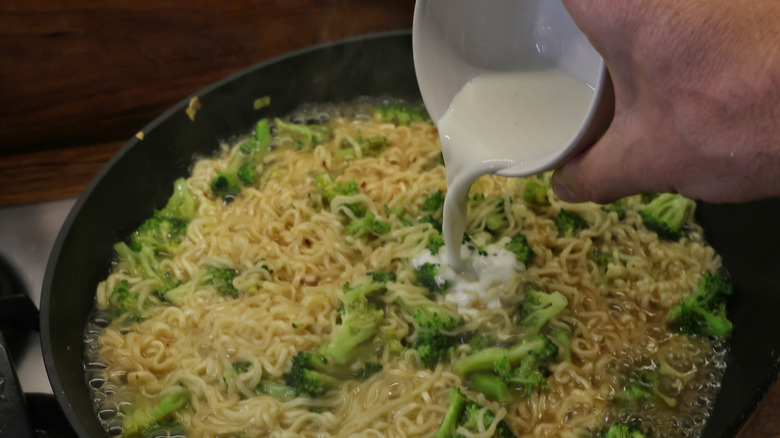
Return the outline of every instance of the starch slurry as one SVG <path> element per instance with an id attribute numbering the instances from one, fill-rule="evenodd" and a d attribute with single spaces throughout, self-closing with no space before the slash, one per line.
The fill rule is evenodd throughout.
<path id="1" fill-rule="evenodd" d="M 448 190 L 444 204 L 443 229 L 449 266 L 460 272 L 475 272 L 474 268 L 464 259 L 460 249 L 467 216 L 467 197 L 471 184 L 479 177 L 488 173 L 502 174 L 505 169 L 515 176 L 540 173 L 574 139 L 590 106 L 594 93 L 593 89 L 557 68 L 482 74 L 472 79 L 457 93 L 446 112 L 437 123 L 446 165 Z"/>

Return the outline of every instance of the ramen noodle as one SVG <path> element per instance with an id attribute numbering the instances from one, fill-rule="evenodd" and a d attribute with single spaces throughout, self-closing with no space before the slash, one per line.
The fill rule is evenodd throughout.
<path id="1" fill-rule="evenodd" d="M 711 408 L 724 370 L 725 342 L 714 337 L 682 335 L 667 323 L 666 313 L 694 290 L 704 274 L 720 270 L 720 258 L 704 240 L 700 226 L 690 221 L 685 237 L 672 242 L 645 227 L 637 211 L 648 201 L 641 196 L 625 198 L 620 205 L 568 204 L 554 197 L 546 174 L 528 178 L 480 177 L 470 189 L 465 251 L 482 275 L 463 279 L 442 265 L 444 249 L 439 246 L 441 213 L 435 199 L 447 191 L 437 129 L 426 120 L 388 122 L 370 116 L 375 102 L 348 106 L 307 106 L 285 120 L 289 123 L 317 122 L 328 125 L 323 138 L 308 125 L 298 131 L 272 119 L 268 125 L 272 138 L 268 150 L 247 161 L 258 135 L 222 147 L 218 155 L 198 160 L 176 190 L 186 195 L 185 203 L 155 216 L 171 219 L 161 237 L 179 236 L 173 244 L 144 247 L 143 225 L 129 243 L 118 245 L 118 261 L 96 291 L 96 308 L 86 331 L 86 373 L 98 418 L 109 435 L 216 437 L 432 437 L 448 412 L 452 387 L 487 414 L 474 429 L 457 428 L 461 435 L 490 437 L 501 421 L 518 437 L 588 437 L 617 422 L 634 425 L 650 436 L 699 436 Z M 557 347 L 555 358 L 538 368 L 544 384 L 529 392 L 511 385 L 510 398 L 499 401 L 480 392 L 452 364 L 482 348 L 508 347 L 523 337 L 519 313 L 529 288 L 564 296 L 566 305 L 538 330 Z M 373 272 L 391 273 L 391 278 L 360 302 L 378 316 L 329 389 L 317 397 L 296 391 L 290 378 L 294 358 L 304 351 L 328 357 L 329 348 L 349 317 L 348 294 L 357 287 L 371 282 Z M 415 307 L 434 305 L 460 321 L 447 335 L 451 343 L 438 359 L 431 360 L 415 342 L 424 330 L 414 318 Z M 214 178 L 235 168 L 242 158 L 251 164 L 250 184 L 241 183 L 239 193 L 215 196 Z M 556 228 L 555 218 L 562 209 L 580 215 L 587 227 L 567 237 Z M 626 386 L 642 372 L 655 373 L 654 381 L 638 379 L 649 394 L 644 403 L 626 401 Z M 523 264 L 505 246 L 516 235 L 524 236 L 534 256 Z M 431 292 L 416 274 L 426 263 L 438 268 L 436 280 L 442 291 Z M 524 199 L 529 183 L 543 186 L 543 200 Z M 367 363 L 374 365 L 373 374 L 356 372 Z"/>

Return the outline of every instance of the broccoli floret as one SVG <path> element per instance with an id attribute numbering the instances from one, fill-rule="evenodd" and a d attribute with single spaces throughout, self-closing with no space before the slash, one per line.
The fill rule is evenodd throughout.
<path id="1" fill-rule="evenodd" d="M 596 249 L 589 254 L 589 259 L 593 261 L 596 265 L 601 273 L 604 274 L 606 273 L 610 264 L 614 265 L 618 262 L 613 255 L 613 254 L 600 251 L 601 250 Z"/>
<path id="2" fill-rule="evenodd" d="M 527 354 L 523 356 L 515 363 L 510 362 L 508 355 L 501 358 L 495 365 L 495 370 L 504 382 L 517 386 L 518 384 L 522 390 L 523 394 L 528 395 L 538 391 L 545 392 L 549 390 L 547 386 L 546 377 L 542 374 L 541 370 L 543 366 L 556 360 L 558 353 L 558 347 L 548 338 L 544 337 L 544 341 L 542 347 L 531 350 Z"/>
<path id="3" fill-rule="evenodd" d="M 386 137 L 380 136 L 376 136 L 369 138 L 360 137 L 356 139 L 357 144 L 360 150 L 362 157 L 377 157 L 386 149 L 388 145 Z M 337 153 L 337 158 L 344 160 L 351 160 L 356 158 L 355 148 L 353 146 L 347 139 L 342 142 L 341 148 Z"/>
<path id="4" fill-rule="evenodd" d="M 733 287 L 722 275 L 705 272 L 700 280 L 696 290 L 685 298 L 680 305 L 670 310 L 667 315 L 667 320 L 680 329 L 684 334 L 706 336 L 713 335 L 722 339 L 731 333 L 733 326 L 727 317 L 726 308 L 728 297 L 733 294 Z"/>
<path id="5" fill-rule="evenodd" d="M 308 124 L 308 125 L 286 122 L 278 118 L 274 119 L 274 125 L 276 129 L 276 134 L 288 135 L 294 143 L 297 149 L 308 149 L 314 146 L 325 143 L 331 139 L 332 135 L 332 130 L 328 125 L 322 124 Z"/>
<path id="6" fill-rule="evenodd" d="M 361 218 L 354 218 L 345 228 L 345 233 L 349 236 L 356 238 L 359 238 L 367 234 L 370 234 L 376 236 L 380 236 L 388 233 L 391 228 L 389 223 L 377 220 L 376 216 L 371 212 L 367 212 L 365 216 Z"/>
<path id="7" fill-rule="evenodd" d="M 639 430 L 626 424 L 621 423 L 617 423 L 612 425 L 609 429 L 603 431 L 594 436 L 594 438 L 644 438 L 647 436 Z"/>
<path id="8" fill-rule="evenodd" d="M 193 218 L 196 213 L 197 207 L 197 201 L 189 190 L 185 178 L 180 178 L 174 181 L 174 191 L 163 209 L 158 211 L 156 215 L 167 218 L 181 221 L 188 222 Z"/>
<path id="9" fill-rule="evenodd" d="M 399 337 L 394 329 L 390 328 L 386 328 L 380 333 L 379 338 L 385 349 L 401 357 L 406 350 L 407 352 L 407 348 Z"/>
<path id="10" fill-rule="evenodd" d="M 518 323 L 521 327 L 523 333 L 529 337 L 534 336 L 539 333 L 541 329 L 548 320 L 562 311 L 568 304 L 566 297 L 557 291 L 549 293 L 544 292 L 528 282 L 525 288 L 525 297 L 521 305 L 518 315 Z"/>
<path id="11" fill-rule="evenodd" d="M 145 436 L 150 432 L 164 430 L 169 430 L 179 425 L 170 420 L 170 416 L 176 411 L 185 406 L 189 400 L 189 393 L 185 390 L 181 390 L 164 396 L 154 408 L 152 409 L 148 399 L 144 397 L 136 401 L 135 409 L 128 415 L 124 417 L 122 437 Z"/>
<path id="12" fill-rule="evenodd" d="M 613 212 L 616 214 L 619 221 L 622 222 L 625 220 L 626 216 L 625 203 L 623 199 L 620 199 L 612 203 L 604 206 L 603 205 L 602 210 L 607 213 Z"/>
<path id="13" fill-rule="evenodd" d="M 340 364 L 345 364 L 354 358 L 358 353 L 356 350 L 358 346 L 373 338 L 377 332 L 379 324 L 384 316 L 384 311 L 375 308 L 366 302 L 359 304 L 355 303 L 345 308 L 344 316 L 332 340 L 327 346 L 325 350 L 327 354 Z"/>
<path id="14" fill-rule="evenodd" d="M 440 232 L 442 231 L 442 223 L 438 220 L 433 217 L 433 215 L 425 215 L 418 220 L 419 223 L 427 223 L 431 225 L 434 229 Z"/>
<path id="15" fill-rule="evenodd" d="M 407 104 L 399 102 L 396 102 L 378 106 L 373 109 L 372 114 L 373 119 L 378 122 L 391 123 L 398 125 L 402 125 L 406 126 L 415 121 L 424 121 L 429 119 L 427 112 L 422 106 L 418 105 Z"/>
<path id="16" fill-rule="evenodd" d="M 549 183 L 545 182 L 543 175 L 539 175 L 537 180 L 532 179 L 527 181 L 524 189 L 523 198 L 526 202 L 533 205 L 544 206 L 550 205 L 550 202 L 548 198 L 548 190 L 550 186 Z"/>
<path id="17" fill-rule="evenodd" d="M 337 196 L 352 196 L 359 193 L 357 182 L 353 180 L 343 183 L 331 180 L 330 176 L 326 173 L 320 173 L 315 177 L 314 184 L 315 186 L 326 199 L 328 202 L 332 202 Z"/>
<path id="18" fill-rule="evenodd" d="M 248 371 L 252 368 L 252 363 L 248 361 L 236 361 L 238 362 L 232 362 L 231 367 L 236 374 L 242 374 Z"/>
<path id="19" fill-rule="evenodd" d="M 476 403 L 471 401 L 467 401 L 461 414 L 460 423 L 466 430 L 475 433 L 479 432 L 479 426 L 480 422 L 486 430 L 492 425 L 495 420 L 495 414 L 488 409 L 480 406 Z M 515 436 L 505 421 L 501 420 L 496 426 L 493 438 L 514 438 Z"/>
<path id="20" fill-rule="evenodd" d="M 236 270 L 229 268 L 221 268 L 210 266 L 207 271 L 207 273 L 203 280 L 205 281 L 219 293 L 222 295 L 234 298 L 238 297 L 238 290 L 233 285 L 233 281 L 237 274 Z"/>
<path id="21" fill-rule="evenodd" d="M 445 195 L 440 189 L 428 197 L 424 202 L 422 209 L 422 211 L 429 212 L 436 212 L 443 208 L 444 203 L 445 199 Z"/>
<path id="22" fill-rule="evenodd" d="M 358 286 L 352 287 L 348 284 L 343 285 L 342 289 L 345 297 L 342 305 L 349 305 L 354 302 L 368 297 L 372 294 L 378 291 L 386 290 L 387 284 L 396 280 L 396 275 L 392 272 L 384 270 L 375 270 L 367 274 L 367 278 Z"/>
<path id="23" fill-rule="evenodd" d="M 459 388 L 454 387 L 450 390 L 449 397 L 449 405 L 441 425 L 434 435 L 434 438 L 456 438 L 460 436 L 456 432 L 458 427 L 462 427 L 471 432 L 476 434 L 480 430 L 479 425 L 482 424 L 485 430 L 489 429 L 495 420 L 495 414 L 488 409 L 483 408 L 476 403 L 468 400 Z M 496 426 L 493 438 L 515 438 L 514 434 L 509 428 L 506 422 L 502 420 Z"/>
<path id="24" fill-rule="evenodd" d="M 210 186 L 212 193 L 215 197 L 221 198 L 227 202 L 232 201 L 241 191 L 241 187 L 235 174 L 225 171 L 217 174 L 212 180 Z"/>
<path id="25" fill-rule="evenodd" d="M 475 373 L 493 372 L 506 383 L 514 387 L 519 387 L 526 395 L 536 391 L 547 391 L 546 379 L 542 373 L 543 367 L 557 359 L 558 348 L 550 339 L 543 335 L 539 335 L 533 338 L 521 341 L 517 344 L 509 347 L 488 347 L 456 360 L 453 364 L 456 373 L 462 377 L 468 377 Z"/>
<path id="26" fill-rule="evenodd" d="M 411 344 L 411 348 L 417 350 L 423 363 L 429 367 L 433 367 L 449 355 L 452 348 L 461 341 L 460 336 L 455 332 L 466 323 L 461 316 L 454 316 L 431 300 L 412 307 L 399 300 L 399 305 L 411 314 L 415 324 L 414 339 Z"/>
<path id="27" fill-rule="evenodd" d="M 505 198 L 497 196 L 486 196 L 482 193 L 473 196 L 469 201 L 469 208 L 473 210 L 479 211 L 478 216 L 484 218 L 484 223 L 480 223 L 480 228 L 490 232 L 495 235 L 508 226 L 509 222 L 506 212 L 505 205 Z"/>
<path id="28" fill-rule="evenodd" d="M 157 281 L 155 296 L 162 296 L 169 290 L 178 286 L 179 282 L 160 266 L 160 262 L 175 251 L 184 239 L 187 225 L 196 212 L 196 201 L 187 188 L 185 179 L 181 178 L 174 181 L 174 191 L 163 209 L 155 211 L 154 215 L 139 226 L 129 237 L 129 243 L 119 242 L 114 245 L 114 250 L 121 264 L 130 274 Z M 138 294 L 129 294 L 129 283 L 126 294 L 122 287 L 111 293 L 108 298 L 109 305 L 113 310 L 114 317 L 118 317 L 127 311 L 145 306 L 137 304 Z M 135 312 L 132 318 L 138 320 L 143 319 L 145 316 Z"/>
<path id="29" fill-rule="evenodd" d="M 321 354 L 308 352 L 302 352 L 293 357 L 291 369 L 285 376 L 285 381 L 288 386 L 295 390 L 296 395 L 302 395 L 312 397 L 319 397 L 329 390 L 338 388 L 343 380 L 333 375 L 337 375 L 333 367 L 325 356 Z"/>
<path id="30" fill-rule="evenodd" d="M 373 305 L 368 299 L 370 295 L 378 291 L 386 289 L 387 283 L 395 280 L 395 275 L 389 271 L 373 271 L 364 282 L 355 288 L 350 288 L 348 283 L 344 285 L 344 297 L 341 309 L 341 324 L 335 329 L 333 339 L 324 347 L 324 352 L 339 364 L 345 364 L 349 362 L 357 355 L 359 346 L 373 338 L 377 333 L 379 324 L 384 317 L 384 312 Z"/>
<path id="31" fill-rule="evenodd" d="M 526 265 L 528 265 L 534 258 L 535 254 L 527 241 L 527 238 L 521 234 L 517 234 L 508 242 L 506 243 L 505 248 L 509 251 L 515 254 L 516 260 Z"/>
<path id="32" fill-rule="evenodd" d="M 428 239 L 426 247 L 432 254 L 437 254 L 444 245 L 444 238 L 442 234 L 442 223 L 430 214 L 422 216 L 418 220 L 418 224 L 431 224 L 432 231 L 428 235 Z"/>
<path id="33" fill-rule="evenodd" d="M 242 185 L 247 186 L 254 184 L 256 177 L 256 168 L 269 149 L 271 141 L 270 127 L 267 119 L 262 119 L 257 122 L 254 135 L 239 145 L 226 169 L 220 172 L 211 180 L 210 187 L 213 195 L 222 199 L 227 202 L 231 201 L 242 191 Z"/>
<path id="34" fill-rule="evenodd" d="M 254 184 L 256 179 L 256 174 L 257 172 L 255 166 L 249 164 L 245 164 L 239 168 L 236 174 L 236 177 L 241 184 L 245 186 L 250 186 Z"/>
<path id="35" fill-rule="evenodd" d="M 428 235 L 428 239 L 426 247 L 432 254 L 436 255 L 445 244 L 443 235 L 439 232 L 433 232 Z"/>
<path id="36" fill-rule="evenodd" d="M 653 398 L 659 399 L 671 407 L 676 406 L 677 400 L 673 397 L 667 395 L 662 391 L 661 380 L 662 377 L 660 365 L 651 365 L 646 366 L 634 369 L 631 373 L 626 376 L 623 384 L 624 400 L 630 402 L 644 403 Z M 620 400 L 620 395 L 616 398 Z"/>
<path id="37" fill-rule="evenodd" d="M 645 226 L 649 229 L 656 232 L 660 237 L 670 240 L 676 240 L 682 237 L 686 234 L 684 228 L 685 225 L 691 217 L 695 206 L 695 202 L 678 194 L 664 193 L 656 197 L 642 208 L 638 212 L 642 219 Z"/>
<path id="38" fill-rule="evenodd" d="M 375 361 L 365 361 L 356 372 L 356 376 L 364 380 L 366 380 L 383 369 L 382 363 Z"/>
<path id="39" fill-rule="evenodd" d="M 448 289 L 450 285 L 448 281 L 439 276 L 441 267 L 439 264 L 433 263 L 425 263 L 414 270 L 416 282 L 430 291 L 436 293 L 442 293 Z"/>
<path id="40" fill-rule="evenodd" d="M 559 236 L 566 237 L 575 237 L 579 231 L 588 228 L 588 222 L 578 214 L 561 208 L 554 220 L 554 223 L 559 232 Z"/>
<path id="41" fill-rule="evenodd" d="M 121 280 L 112 290 L 108 297 L 108 308 L 112 317 L 116 318 L 129 313 L 131 319 L 138 322 L 145 320 L 148 316 L 141 310 L 139 310 L 139 305 L 138 301 L 140 294 L 130 292 L 131 286 L 127 280 Z"/>
<path id="42" fill-rule="evenodd" d="M 183 305 L 185 297 L 190 293 L 202 287 L 209 287 L 225 297 L 238 298 L 239 292 L 234 286 L 233 281 L 238 274 L 235 269 L 229 268 L 221 268 L 213 266 L 209 266 L 205 271 L 201 271 L 193 278 L 189 282 L 178 284 L 157 294 L 164 300 L 177 306 Z"/>
<path id="43" fill-rule="evenodd" d="M 317 175 L 314 181 L 314 185 L 329 204 L 337 197 L 342 196 L 350 196 L 357 195 L 359 191 L 357 182 L 353 180 L 344 183 L 333 180 L 328 173 L 323 172 Z M 362 216 L 365 212 L 365 206 L 359 203 L 346 205 L 346 207 L 358 216 Z"/>
<path id="44" fill-rule="evenodd" d="M 179 178 L 174 183 L 174 191 L 163 209 L 155 211 L 154 215 L 143 223 L 130 236 L 130 247 L 133 251 L 138 252 L 148 249 L 156 253 L 172 253 L 179 245 L 183 239 L 188 222 L 194 217 L 196 210 L 196 201 L 187 188 L 185 178 Z"/>

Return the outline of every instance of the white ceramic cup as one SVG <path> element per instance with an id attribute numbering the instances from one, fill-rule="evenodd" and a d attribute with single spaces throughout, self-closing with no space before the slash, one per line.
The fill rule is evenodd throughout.
<path id="1" fill-rule="evenodd" d="M 446 113 L 454 97 L 470 80 L 483 73 L 500 73 L 539 69 L 540 63 L 548 67 L 552 65 L 594 89 L 592 100 L 575 109 L 583 114 L 576 126 L 561 126 L 561 121 L 553 117 L 538 125 L 538 129 L 562 129 L 571 131 L 570 140 L 551 153 L 539 158 L 533 165 L 520 168 L 507 168 L 495 173 L 505 176 L 524 176 L 553 168 L 585 147 L 593 144 L 606 129 L 612 117 L 614 105 L 612 85 L 602 59 L 576 25 L 560 0 L 417 0 L 413 26 L 413 40 L 414 62 L 419 86 L 426 108 L 435 123 Z"/>

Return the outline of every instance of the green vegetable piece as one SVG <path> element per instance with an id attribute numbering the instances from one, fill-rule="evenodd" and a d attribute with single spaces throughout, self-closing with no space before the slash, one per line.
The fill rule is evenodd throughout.
<path id="1" fill-rule="evenodd" d="M 485 372 L 477 372 L 469 375 L 468 380 L 468 385 L 469 389 L 479 392 L 491 399 L 504 403 L 510 402 L 512 398 L 509 388 L 503 378 L 494 374 Z"/>
<path id="2" fill-rule="evenodd" d="M 440 265 L 433 263 L 424 263 L 424 264 L 415 269 L 415 278 L 418 284 L 426 288 L 430 291 L 436 293 L 444 293 L 449 287 L 451 283 L 440 276 Z"/>
<path id="3" fill-rule="evenodd" d="M 452 315 L 431 300 L 428 304 L 413 308 L 402 304 L 413 316 L 416 328 L 414 340 L 410 347 L 417 350 L 423 363 L 427 366 L 432 368 L 450 354 L 451 350 L 460 340 L 460 336 L 452 333 L 465 324 L 465 320 L 461 317 Z"/>
<path id="4" fill-rule="evenodd" d="M 710 336 L 715 336 L 719 338 L 725 338 L 731 333 L 733 325 L 727 317 L 727 298 L 733 294 L 733 287 L 722 275 L 705 272 L 702 277 L 695 291 L 683 299 L 682 303 L 668 312 L 667 320 L 679 328 L 681 332 L 691 335 Z"/>
<path id="5" fill-rule="evenodd" d="M 383 369 L 382 363 L 375 361 L 365 361 L 357 371 L 356 375 L 363 380 L 368 380 L 370 377 L 379 372 Z"/>
<path id="6" fill-rule="evenodd" d="M 436 212 L 443 208 L 445 198 L 445 194 L 440 190 L 438 190 L 427 198 L 423 204 L 422 211 L 429 212 Z"/>
<path id="7" fill-rule="evenodd" d="M 371 212 L 367 212 L 365 216 L 361 218 L 354 218 L 345 228 L 345 233 L 349 236 L 356 238 L 359 238 L 365 235 L 381 236 L 387 234 L 391 229 L 389 223 L 377 220 L 376 216 Z"/>
<path id="8" fill-rule="evenodd" d="M 578 214 L 561 208 L 554 221 L 555 225 L 559 232 L 559 236 L 566 237 L 572 237 L 577 236 L 578 232 L 589 227 L 588 223 Z"/>
<path id="9" fill-rule="evenodd" d="M 689 221 L 692 216 L 695 205 L 694 201 L 677 194 L 663 193 L 656 197 L 641 209 L 638 212 L 647 228 L 655 232 L 661 237 L 668 240 L 677 240 L 685 235 L 684 225 Z"/>
<path id="10" fill-rule="evenodd" d="M 293 400 L 297 395 L 295 390 L 283 382 L 272 380 L 260 380 L 256 388 L 256 392 L 270 396 L 282 402 L 287 402 Z"/>
<path id="11" fill-rule="evenodd" d="M 458 426 L 458 421 L 461 413 L 467 401 L 466 397 L 463 394 L 458 388 L 454 387 L 450 390 L 449 397 L 449 405 L 446 413 L 441 425 L 434 435 L 434 438 L 456 438 L 455 432 Z"/>
<path id="12" fill-rule="evenodd" d="M 189 400 L 189 396 L 187 392 L 175 392 L 167 395 L 161 399 L 157 407 L 151 411 L 151 415 L 157 420 L 161 420 L 176 411 L 185 406 Z"/>
<path id="13" fill-rule="evenodd" d="M 619 221 L 622 222 L 625 220 L 626 216 L 625 203 L 623 199 L 620 199 L 610 204 L 603 206 L 602 209 L 604 212 L 609 213 L 613 212 L 616 214 Z"/>
<path id="14" fill-rule="evenodd" d="M 233 285 L 233 281 L 237 275 L 237 271 L 230 268 L 221 268 L 210 266 L 208 269 L 204 280 L 214 288 L 219 293 L 225 296 L 234 298 L 238 297 L 238 290 Z"/>
<path id="15" fill-rule="evenodd" d="M 369 273 L 368 278 L 356 287 L 350 289 L 348 284 L 344 286 L 344 297 L 341 310 L 342 314 L 341 323 L 334 331 L 334 335 L 331 341 L 325 346 L 323 351 L 337 363 L 343 365 L 353 360 L 358 354 L 360 345 L 374 338 L 378 331 L 378 327 L 384 316 L 384 312 L 373 305 L 368 301 L 369 296 L 379 291 L 386 290 L 387 283 L 395 280 L 395 273 L 379 270 Z"/>
<path id="16" fill-rule="evenodd" d="M 540 174 L 539 180 L 531 180 L 527 181 L 524 189 L 523 198 L 529 204 L 540 206 L 546 206 L 550 205 L 548 194 L 549 184 L 544 182 L 543 178 Z"/>
<path id="17" fill-rule="evenodd" d="M 388 145 L 386 137 L 380 136 L 376 136 L 369 138 L 360 137 L 356 139 L 362 157 L 377 157 L 386 149 Z M 356 154 L 352 144 L 345 140 L 342 143 L 341 148 L 337 153 L 337 158 L 344 160 L 351 160 L 356 158 Z"/>
<path id="18" fill-rule="evenodd" d="M 274 124 L 277 130 L 277 134 L 283 134 L 291 137 L 297 149 L 301 150 L 305 149 L 309 149 L 313 147 L 328 142 L 332 137 L 332 130 L 328 125 L 322 124 L 301 124 L 286 122 L 276 117 Z"/>
<path id="19" fill-rule="evenodd" d="M 594 436 L 594 438 L 646 438 L 646 435 L 640 431 L 640 430 L 626 424 L 621 423 L 617 423 L 612 425 L 609 429 L 601 432 Z"/>
<path id="20" fill-rule="evenodd" d="M 557 291 L 546 293 L 537 288 L 533 284 L 527 283 L 525 287 L 525 298 L 522 303 L 518 314 L 518 324 L 523 328 L 523 333 L 530 337 L 539 333 L 542 327 L 546 324 L 549 319 L 558 314 L 567 307 L 568 303 L 566 297 Z"/>
<path id="21" fill-rule="evenodd" d="M 495 414 L 488 409 L 483 408 L 476 403 L 471 401 L 467 401 L 461 414 L 460 423 L 464 428 L 473 433 L 477 433 L 479 430 L 480 419 L 486 430 L 492 425 L 495 420 Z M 493 438 L 515 438 L 514 434 L 509 428 L 507 423 L 502 420 L 497 424 Z"/>
<path id="22" fill-rule="evenodd" d="M 407 126 L 416 121 L 424 121 L 429 119 L 427 112 L 422 106 L 403 103 L 401 101 L 378 106 L 373 109 L 372 114 L 373 119 L 378 122 L 391 123 L 398 125 Z"/>
<path id="23" fill-rule="evenodd" d="M 291 369 L 285 376 L 285 381 L 287 385 L 293 389 L 298 396 L 319 397 L 329 390 L 338 388 L 341 383 L 341 379 L 333 377 L 334 371 L 327 358 L 323 355 L 315 353 L 305 352 L 300 352 L 293 358 Z"/>
<path id="24" fill-rule="evenodd" d="M 456 373 L 461 376 L 466 376 L 475 372 L 496 370 L 496 364 L 506 360 L 511 367 L 517 367 L 523 358 L 530 355 L 536 360 L 539 365 L 543 365 L 548 359 L 557 357 L 557 347 L 550 339 L 543 335 L 539 335 L 534 338 L 521 341 L 513 346 L 507 347 L 488 347 L 456 360 L 453 364 Z"/>
<path id="25" fill-rule="evenodd" d="M 534 251 L 528 243 L 526 237 L 521 234 L 517 234 L 505 245 L 506 249 L 514 254 L 515 254 L 516 260 L 526 265 L 528 265 L 533 259 L 535 255 Z"/>

